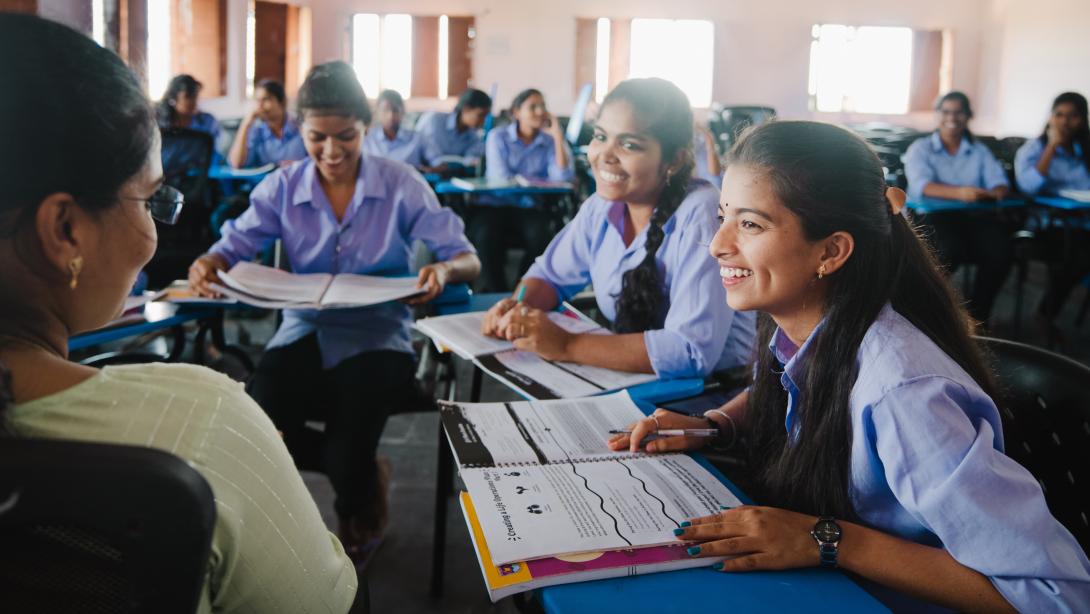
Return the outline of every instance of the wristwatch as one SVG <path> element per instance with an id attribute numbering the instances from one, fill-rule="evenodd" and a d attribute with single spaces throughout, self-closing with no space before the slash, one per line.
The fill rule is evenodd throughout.
<path id="1" fill-rule="evenodd" d="M 842 530 L 833 517 L 824 516 L 819 518 L 811 532 L 811 536 L 815 539 L 818 545 L 822 567 L 837 567 L 838 549 L 842 534 Z"/>

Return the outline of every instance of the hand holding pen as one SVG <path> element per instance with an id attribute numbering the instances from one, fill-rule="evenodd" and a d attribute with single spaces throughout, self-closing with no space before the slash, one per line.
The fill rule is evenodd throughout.
<path id="1" fill-rule="evenodd" d="M 651 415 L 629 426 L 622 432 L 613 434 L 607 442 L 609 448 L 616 451 L 627 450 L 634 452 L 642 450 L 651 453 L 695 450 L 701 448 L 718 436 L 718 429 L 709 428 L 709 422 L 706 418 L 686 415 L 659 408 Z M 652 434 L 657 436 L 648 439 Z"/>

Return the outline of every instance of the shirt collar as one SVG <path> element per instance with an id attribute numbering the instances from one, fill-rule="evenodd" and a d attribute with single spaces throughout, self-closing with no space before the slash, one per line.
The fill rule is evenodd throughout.
<path id="1" fill-rule="evenodd" d="M 623 239 L 623 233 L 626 203 L 622 201 L 609 201 L 606 217 L 607 221 Z M 672 215 L 663 226 L 664 235 L 669 235 L 675 227 L 677 223 L 677 216 L 675 210 L 675 215 Z M 646 227 L 634 238 L 633 242 L 627 249 L 634 249 L 642 245 L 645 240 L 646 232 Z M 594 198 L 599 198 L 595 194 Z"/>
<path id="2" fill-rule="evenodd" d="M 768 347 L 773 356 L 783 367 L 783 375 L 790 380 L 797 390 L 801 388 L 807 357 L 811 344 L 825 324 L 825 319 L 822 319 L 801 346 L 796 346 L 782 329 L 777 328 L 769 341 Z"/>
<path id="3" fill-rule="evenodd" d="M 362 190 L 363 199 L 384 199 L 387 194 L 385 184 L 381 179 L 379 171 L 373 157 L 365 153 L 361 153 L 360 171 L 357 177 L 356 190 L 352 200 L 357 200 Z M 308 158 L 305 163 L 301 173 L 300 181 L 296 184 L 291 201 L 293 205 L 299 205 L 307 203 L 313 204 L 313 190 L 318 184 L 318 180 L 316 167 L 312 159 Z"/>
<path id="4" fill-rule="evenodd" d="M 940 132 L 936 131 L 931 134 L 930 140 L 933 152 L 938 153 L 945 152 L 945 147 L 941 139 Z M 963 135 L 960 142 L 958 149 L 955 156 L 966 154 L 971 151 L 973 145 L 967 137 Z"/>
<path id="5" fill-rule="evenodd" d="M 518 125 L 516 121 L 513 121 L 502 129 L 501 133 L 507 142 L 513 144 L 518 143 L 522 143 L 518 133 Z M 544 130 L 539 130 L 530 143 L 523 145 L 527 148 L 531 148 L 537 146 L 542 143 L 544 138 L 549 138 Z"/>

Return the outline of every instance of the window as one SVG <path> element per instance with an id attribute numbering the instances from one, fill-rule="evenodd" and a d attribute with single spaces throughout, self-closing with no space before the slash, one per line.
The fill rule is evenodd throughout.
<path id="1" fill-rule="evenodd" d="M 384 89 L 393 89 L 407 99 L 412 95 L 445 99 L 451 95 L 459 95 L 471 81 L 471 52 L 475 31 L 472 18 L 442 15 L 436 17 L 395 14 L 384 15 L 361 13 L 353 16 L 352 39 L 352 51 L 353 65 L 365 93 L 373 97 Z"/>
<path id="2" fill-rule="evenodd" d="M 608 90 L 624 79 L 639 77 L 659 77 L 673 82 L 684 92 L 694 107 L 709 107 L 712 100 L 713 77 L 714 27 L 713 22 L 702 20 L 639 19 L 627 20 L 601 18 L 597 19 L 577 19 L 576 52 L 576 91 L 586 83 L 594 84 L 595 99 L 601 103 Z"/>
<path id="3" fill-rule="evenodd" d="M 910 93 L 913 83 L 913 30 L 902 27 L 853 27 L 842 25 L 824 24 L 813 26 L 810 61 L 809 92 L 812 109 L 825 112 L 849 112 L 895 114 L 908 113 L 910 106 Z"/>
<path id="4" fill-rule="evenodd" d="M 226 94 L 226 0 L 147 0 L 147 30 L 146 47 L 148 86 L 149 95 L 154 98 L 161 97 L 173 75 L 185 73 L 193 76 L 203 84 L 202 97 L 214 97 Z M 131 40 L 126 51 L 131 62 L 133 51 Z"/>

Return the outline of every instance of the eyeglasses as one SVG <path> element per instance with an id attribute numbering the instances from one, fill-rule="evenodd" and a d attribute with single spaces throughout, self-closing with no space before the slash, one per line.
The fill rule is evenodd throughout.
<path id="1" fill-rule="evenodd" d="M 144 202 L 153 219 L 171 226 L 177 222 L 184 204 L 184 195 L 175 188 L 164 184 L 159 187 L 148 199 L 132 198 L 123 198 L 127 200 L 135 200 Z"/>

